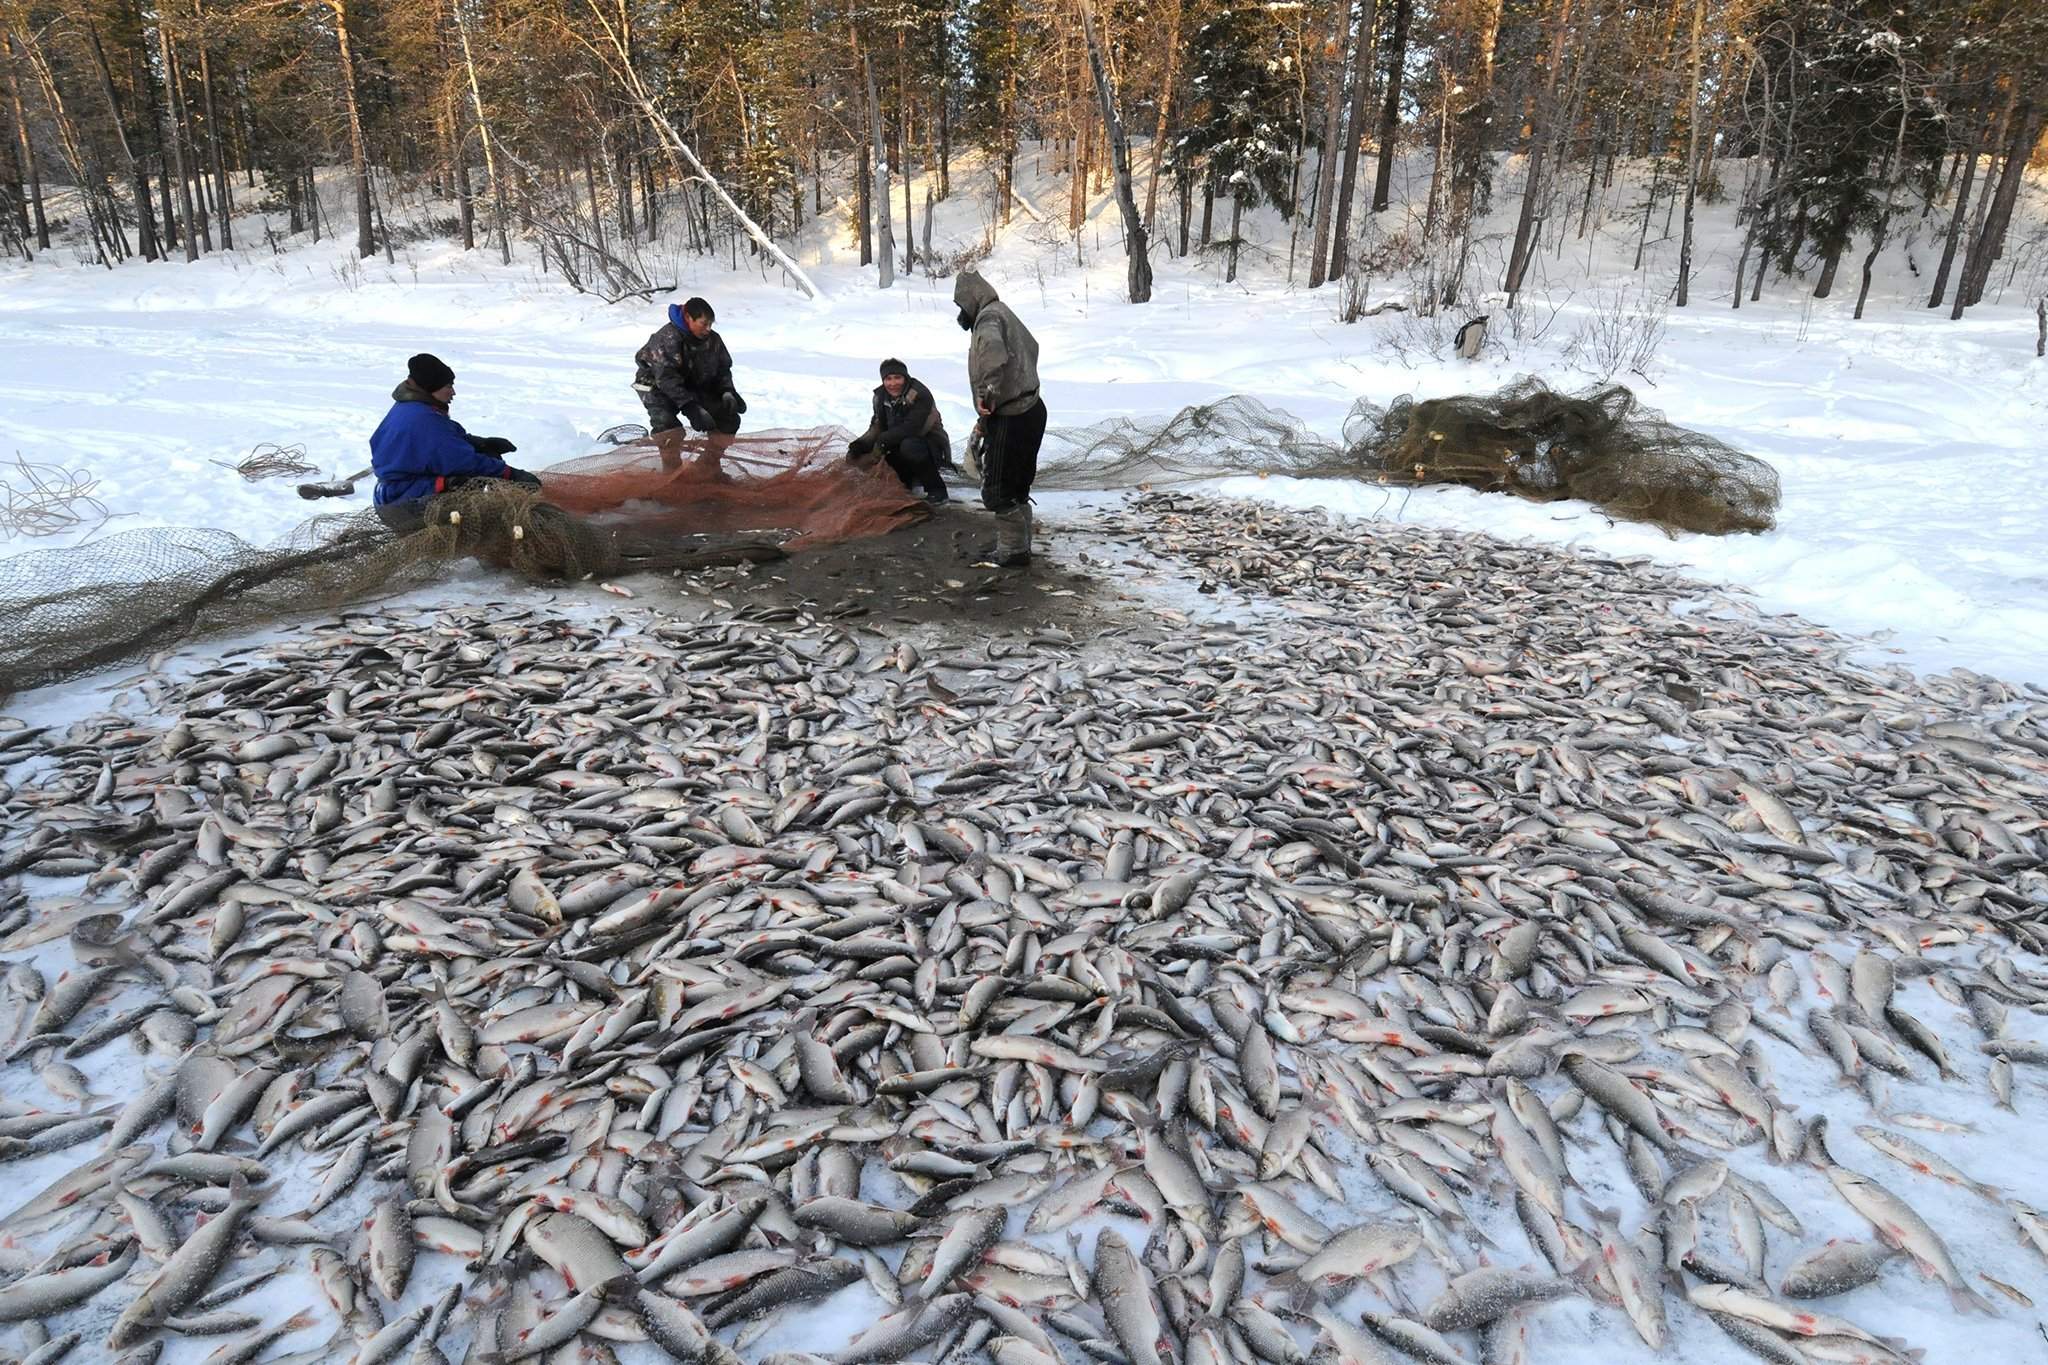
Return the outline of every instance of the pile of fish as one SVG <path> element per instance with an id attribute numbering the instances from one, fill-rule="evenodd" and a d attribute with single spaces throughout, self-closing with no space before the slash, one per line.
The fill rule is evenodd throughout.
<path id="1" fill-rule="evenodd" d="M 0 1027 L 7 1037 L 0 1108 L 0 1310 L 23 1358 L 234 1361 L 988 1360 L 1000 1365 L 1622 1359 L 1621 1335 L 1684 1359 L 1903 1362 L 1912 1350 L 1832 1300 L 1872 1282 L 2013 1321 L 2048 1252 L 2048 1216 L 1957 1169 L 1965 1096 L 2042 1112 L 2030 1018 L 2048 1008 L 2048 697 L 1985 679 L 1862 667 L 1810 626 L 1697 608 L 1698 588 L 1641 565 L 1176 495 L 1101 513 L 1104 528 L 1240 605 L 1232 621 L 1141 609 L 1073 633 L 884 635 L 783 603 L 598 614 L 530 601 L 342 617 L 177 680 L 151 673 L 117 707 L 61 728 L 0 727 Z M 1995 1216 L 1999 1260 L 1967 1263 L 1953 1245 L 1963 1199 Z M 1909 1111 L 1896 1097 L 1938 1086 L 1958 1103 Z"/>

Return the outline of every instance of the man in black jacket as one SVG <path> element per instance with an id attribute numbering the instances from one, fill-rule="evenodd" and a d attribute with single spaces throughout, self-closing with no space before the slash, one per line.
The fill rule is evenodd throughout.
<path id="1" fill-rule="evenodd" d="M 950 444 L 939 411 L 928 389 L 909 375 L 903 362 L 893 357 L 880 363 L 881 384 L 873 390 L 872 420 L 865 433 L 848 444 L 848 458 L 858 459 L 878 450 L 907 488 L 920 489 L 928 502 L 937 506 L 950 500 L 940 469 L 950 462 Z"/>
<path id="2" fill-rule="evenodd" d="M 736 434 L 748 405 L 735 393 L 731 357 L 720 335 L 711 328 L 716 315 L 707 301 L 694 296 L 680 306 L 669 305 L 669 319 L 636 353 L 635 387 L 648 415 L 651 434 L 680 427 L 685 421 L 697 433 Z"/>

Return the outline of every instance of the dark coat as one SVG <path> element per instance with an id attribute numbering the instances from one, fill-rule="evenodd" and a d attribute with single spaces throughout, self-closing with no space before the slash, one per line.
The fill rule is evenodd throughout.
<path id="1" fill-rule="evenodd" d="M 736 391 L 732 375 L 732 359 L 720 335 L 713 329 L 701 339 L 691 335 L 679 306 L 669 306 L 669 322 L 655 332 L 636 353 L 636 385 L 646 385 L 667 397 L 679 410 L 693 404 L 716 407 L 723 393 Z"/>
<path id="2" fill-rule="evenodd" d="M 447 409 L 407 379 L 392 392 L 394 404 L 370 438 L 373 471 L 378 481 L 373 500 L 378 506 L 427 497 L 443 491 L 451 479 L 462 477 L 507 477 L 509 469 L 503 460 L 478 452 L 475 440 L 447 414 Z"/>
<path id="3" fill-rule="evenodd" d="M 861 437 L 883 451 L 895 449 L 910 437 L 931 437 L 936 433 L 941 440 L 945 440 L 942 418 L 930 391 L 920 382 L 910 375 L 900 397 L 891 398 L 885 386 L 879 385 L 873 391 L 871 424 Z"/>

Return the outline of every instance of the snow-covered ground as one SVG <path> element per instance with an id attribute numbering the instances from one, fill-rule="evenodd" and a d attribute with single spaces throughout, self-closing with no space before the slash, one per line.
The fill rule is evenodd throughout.
<path id="1" fill-rule="evenodd" d="M 1702 258 L 1690 309 L 1668 311 L 1664 341 L 1644 375 L 1618 376 L 1670 416 L 1771 461 L 1784 481 L 1779 529 L 1761 536 L 1675 538 L 1571 504 L 1539 505 L 1452 489 L 1405 491 L 1327 481 L 1233 479 L 1223 490 L 1357 515 L 1436 523 L 1655 558 L 1843 631 L 1871 635 L 1922 671 L 1959 666 L 2030 682 L 2048 680 L 2048 539 L 2038 531 L 2048 483 L 2039 435 L 2048 419 L 2048 363 L 2035 359 L 2029 294 L 2045 269 L 2034 247 L 2015 249 L 2015 284 L 1956 324 L 1925 306 L 1930 226 L 1900 235 L 1881 260 L 1867 318 L 1853 322 L 1854 271 L 1846 266 L 1834 299 L 1813 302 L 1801 281 L 1771 280 L 1763 302 L 1729 310 L 1735 235 L 1726 204 L 1702 211 Z M 404 248 L 395 266 L 334 240 L 107 271 L 49 254 L 32 266 L 0 265 L 0 456 L 89 470 L 116 521 L 66 537 L 0 544 L 0 553 L 156 524 L 218 526 L 267 542 L 313 511 L 286 480 L 248 485 L 224 467 L 266 442 L 298 446 L 336 475 L 367 464 L 366 442 L 410 353 L 431 349 L 458 371 L 456 414 L 473 431 L 510 436 L 534 468 L 583 452 L 603 427 L 641 417 L 630 386 L 632 352 L 661 320 L 667 297 L 613 306 L 571 292 L 527 250 L 510 267 L 437 241 Z M 1220 264 L 1159 258 L 1155 299 L 1142 308 L 1124 303 L 1115 210 L 1100 201 L 1083 233 L 1085 267 L 1065 233 L 1018 216 L 983 269 L 1040 336 L 1045 392 L 1055 425 L 1158 415 L 1233 392 L 1250 393 L 1334 438 L 1354 398 L 1485 390 L 1527 372 L 1567 385 L 1592 379 L 1572 340 L 1626 291 L 1631 306 L 1661 311 L 1677 245 L 1654 242 L 1641 275 L 1630 273 L 1636 228 L 1624 176 L 1610 197 L 1614 216 L 1556 258 L 1546 249 L 1517 327 L 1497 305 L 1487 352 L 1472 364 L 1417 350 L 1418 322 L 1396 312 L 1344 326 L 1336 290 L 1288 287 L 1286 226 L 1268 212 L 1247 219 L 1265 248 L 1248 252 L 1240 283 L 1222 284 Z M 813 304 L 771 276 L 689 258 L 677 291 L 712 299 L 756 427 L 862 422 L 878 358 L 897 354 L 937 392 L 956 432 L 967 427 L 963 338 L 954 325 L 949 280 L 912 274 L 880 293 L 837 221 L 812 227 L 798 254 L 826 295 Z M 956 167 L 957 195 L 939 210 L 937 242 L 954 251 L 979 239 L 989 214 L 979 175 Z M 1494 277 L 1503 243 L 1489 235 L 1475 248 L 1474 277 Z M 1404 296 L 1402 280 L 1375 282 L 1374 300 Z"/>

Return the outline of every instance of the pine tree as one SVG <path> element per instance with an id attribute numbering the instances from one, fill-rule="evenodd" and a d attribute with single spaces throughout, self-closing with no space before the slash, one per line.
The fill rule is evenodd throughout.
<path id="1" fill-rule="evenodd" d="M 1192 34 L 1189 45 L 1190 92 L 1197 107 L 1175 144 L 1174 156 L 1188 164 L 1199 164 L 1212 191 L 1229 196 L 1233 207 L 1225 280 L 1236 279 L 1243 210 L 1269 201 L 1291 215 L 1290 172 L 1293 163 L 1292 56 L 1285 48 L 1271 11 L 1261 4 L 1225 3 Z"/>

